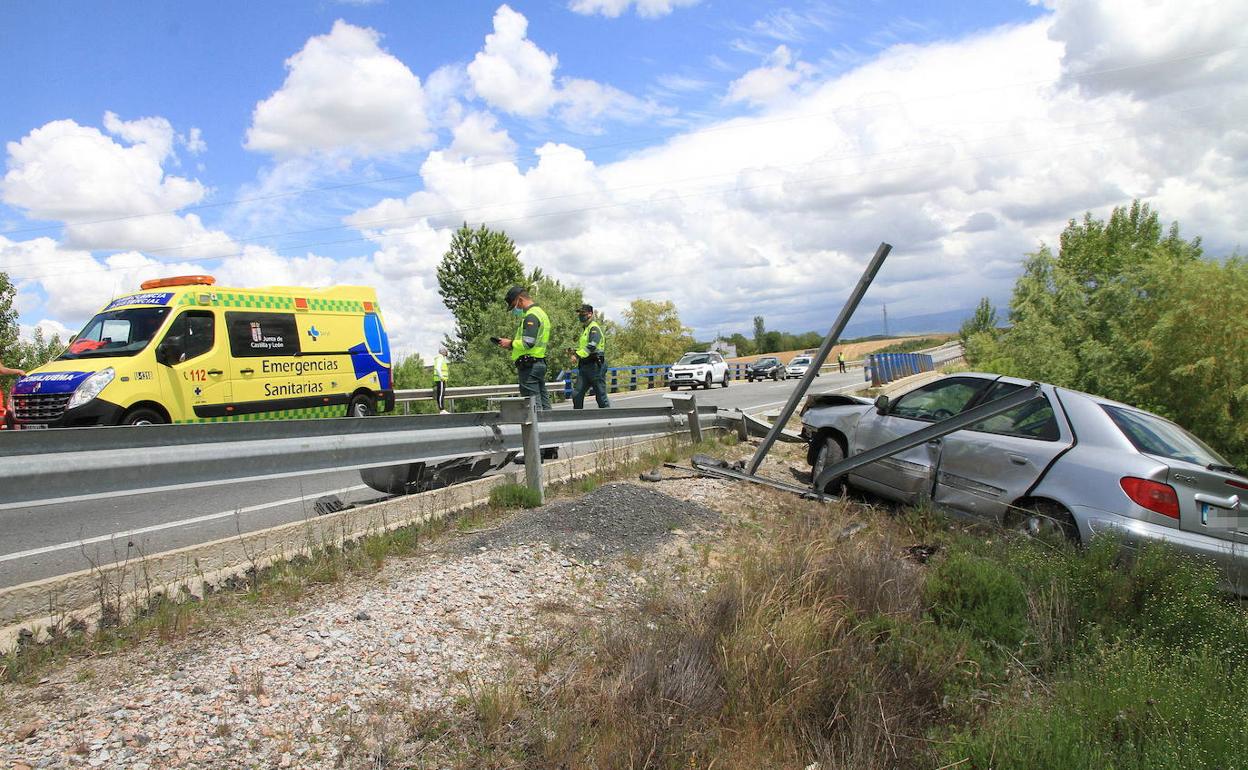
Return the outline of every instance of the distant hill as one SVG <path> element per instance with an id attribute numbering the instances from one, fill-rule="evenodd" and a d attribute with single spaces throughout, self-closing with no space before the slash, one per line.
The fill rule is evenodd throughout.
<path id="1" fill-rule="evenodd" d="M 948 333 L 955 332 L 961 327 L 962 323 L 974 313 L 974 308 L 965 308 L 936 313 L 897 318 L 889 316 L 888 331 L 890 336 L 901 336 L 943 332 Z M 843 338 L 859 338 L 884 334 L 882 317 L 878 308 L 868 311 L 860 307 L 855 316 L 861 318 L 870 313 L 870 320 L 852 321 L 847 325 Z"/>

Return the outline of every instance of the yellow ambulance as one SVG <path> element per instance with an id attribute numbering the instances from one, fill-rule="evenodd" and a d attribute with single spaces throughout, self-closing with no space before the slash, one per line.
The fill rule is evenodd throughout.
<path id="1" fill-rule="evenodd" d="M 143 282 L 140 292 L 115 299 L 92 318 L 57 359 L 21 378 L 12 389 L 12 400 L 18 429 L 112 425 L 221 422 L 369 415 L 394 408 L 390 347 L 374 289 L 349 285 L 322 289 L 287 287 L 243 289 L 217 287 L 212 276 L 183 276 Z"/>

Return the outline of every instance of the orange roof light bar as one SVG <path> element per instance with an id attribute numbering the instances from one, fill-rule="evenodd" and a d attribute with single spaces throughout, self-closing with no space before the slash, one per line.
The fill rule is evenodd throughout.
<path id="1" fill-rule="evenodd" d="M 178 286 L 195 285 L 210 285 L 215 284 L 215 277 L 207 275 L 191 275 L 187 276 L 180 276 L 148 280 L 141 283 L 141 290 L 146 290 Z"/>

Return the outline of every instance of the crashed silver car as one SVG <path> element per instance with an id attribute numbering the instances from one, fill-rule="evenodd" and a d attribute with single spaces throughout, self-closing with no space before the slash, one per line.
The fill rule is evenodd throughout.
<path id="1" fill-rule="evenodd" d="M 1062 535 L 1085 543 L 1094 536 L 1113 532 L 1130 545 L 1156 540 L 1217 562 L 1232 585 L 1248 587 L 1248 478 L 1195 436 L 1168 420 L 1130 406 L 1072 390 L 1041 383 L 1042 397 L 974 425 L 853 470 L 830 486 L 848 484 L 907 504 L 925 497 L 944 509 L 987 518 L 1037 534 Z M 990 374 L 969 373 L 939 378 L 892 399 L 883 396 L 875 402 L 843 395 L 811 395 L 802 411 L 803 435 L 809 443 L 808 460 L 815 478 L 830 465 L 1027 386 L 1029 381 Z"/>

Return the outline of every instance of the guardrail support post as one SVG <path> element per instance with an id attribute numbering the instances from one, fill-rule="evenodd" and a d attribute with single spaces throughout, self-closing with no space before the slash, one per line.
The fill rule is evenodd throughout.
<path id="1" fill-rule="evenodd" d="M 691 393 L 686 402 L 686 406 L 691 437 L 691 441 L 696 444 L 702 442 L 702 433 L 696 403 L 696 397 Z"/>
<path id="2" fill-rule="evenodd" d="M 527 486 L 537 492 L 539 505 L 544 503 L 544 493 L 542 481 L 541 456 L 540 440 L 535 398 L 527 396 L 523 420 L 521 424 Z"/>

